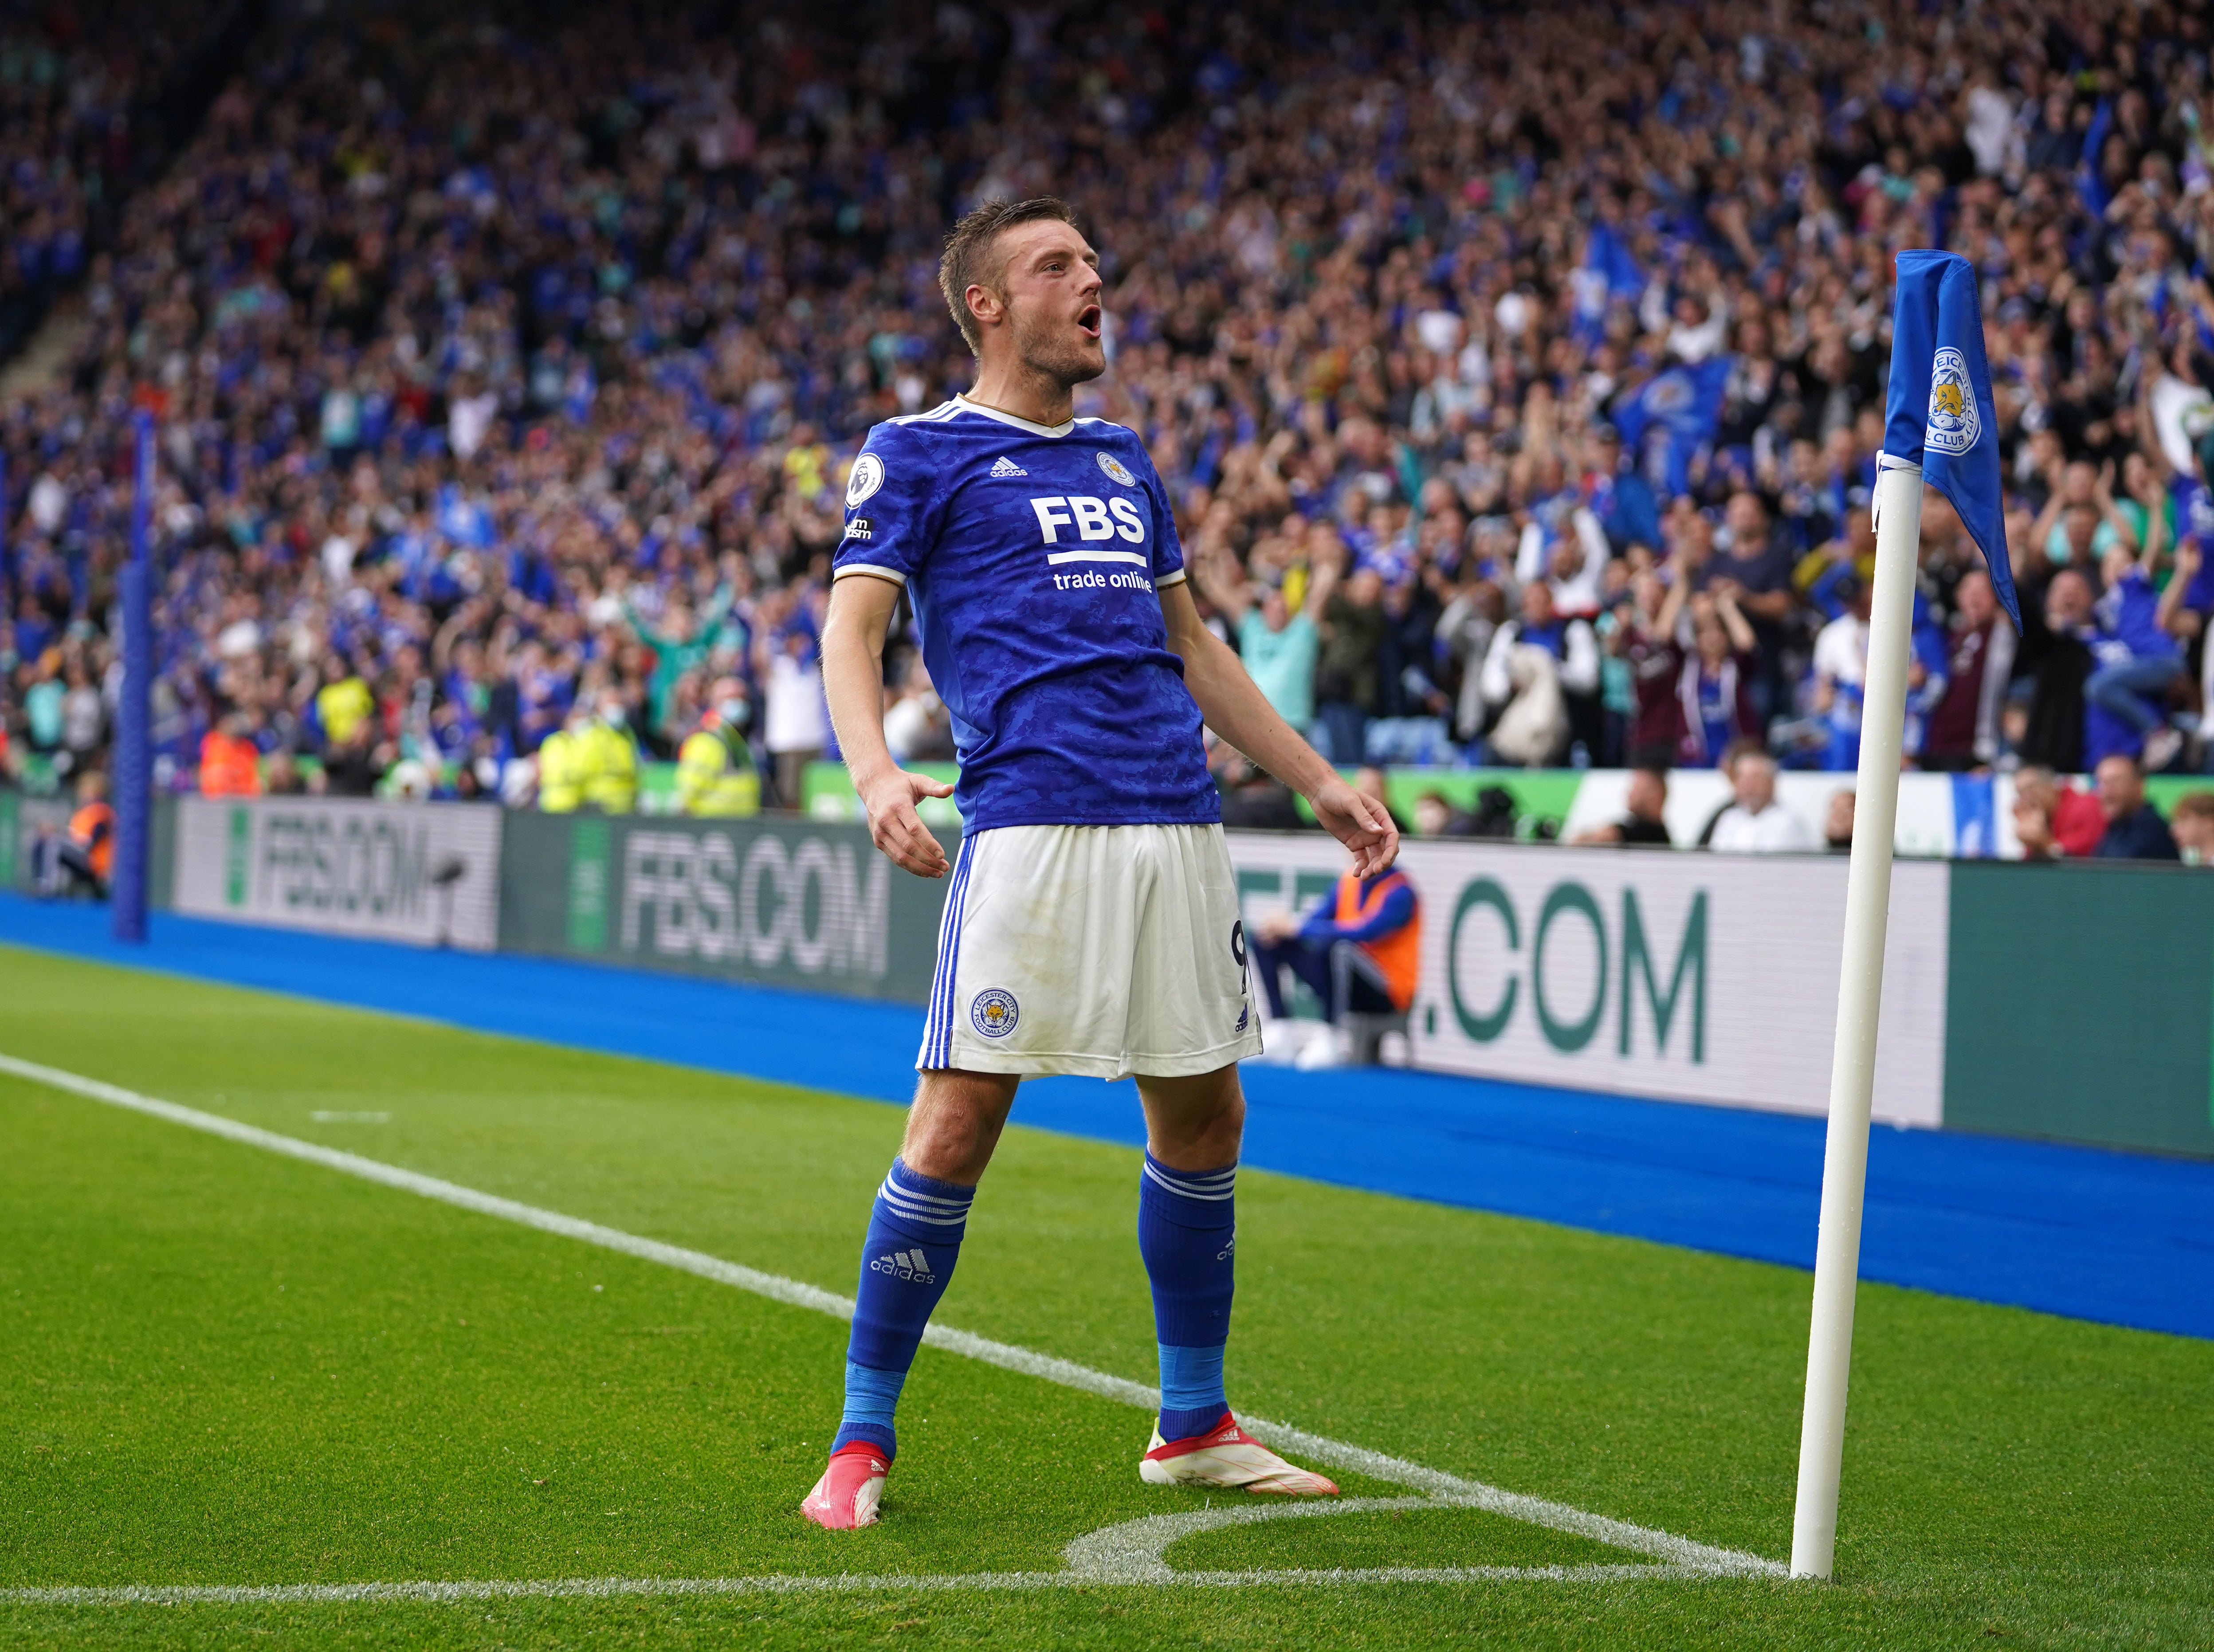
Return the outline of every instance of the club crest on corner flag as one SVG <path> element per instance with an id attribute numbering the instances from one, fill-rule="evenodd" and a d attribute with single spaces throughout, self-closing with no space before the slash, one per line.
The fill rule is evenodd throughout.
<path id="1" fill-rule="evenodd" d="M 1997 426 L 1985 348 L 1979 294 L 1973 266 L 1957 254 L 1911 249 L 1898 254 L 1896 297 L 1882 463 L 1921 467 L 1923 480 L 1948 497 L 1985 559 L 1995 592 L 2019 633 L 2022 620 L 2005 537 Z"/>

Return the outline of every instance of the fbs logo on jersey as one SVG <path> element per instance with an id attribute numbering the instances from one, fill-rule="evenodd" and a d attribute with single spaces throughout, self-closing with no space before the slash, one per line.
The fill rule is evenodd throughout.
<path id="1" fill-rule="evenodd" d="M 1043 543 L 1060 543 L 1057 529 L 1073 528 L 1080 541 L 1108 541 L 1118 535 L 1133 543 L 1142 543 L 1146 537 L 1143 520 L 1131 500 L 1119 497 L 1110 499 L 1086 496 L 1033 497 L 1030 502 L 1040 524 Z"/>
<path id="2" fill-rule="evenodd" d="M 994 988 L 981 992 L 972 1002 L 971 1022 L 982 1036 L 995 1039 L 1005 1037 L 1015 1029 L 1019 1019 L 1019 1006 L 1014 995 L 1004 989 Z"/>
<path id="3" fill-rule="evenodd" d="M 1096 456 L 1098 467 L 1110 479 L 1124 486 L 1137 486 L 1135 475 L 1112 455 L 1104 451 L 1098 451 Z"/>
<path id="4" fill-rule="evenodd" d="M 876 493 L 884 484 L 885 474 L 882 461 L 877 455 L 865 451 L 855 460 L 848 477 L 845 497 L 848 507 L 857 506 Z"/>
<path id="5" fill-rule="evenodd" d="M 1007 456 L 1002 455 L 992 467 L 988 474 L 989 477 L 998 479 L 1026 476 L 1028 473 Z"/>

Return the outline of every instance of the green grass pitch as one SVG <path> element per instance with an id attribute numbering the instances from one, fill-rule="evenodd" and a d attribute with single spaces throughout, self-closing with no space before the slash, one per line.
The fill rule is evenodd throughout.
<path id="1" fill-rule="evenodd" d="M 845 1329 L 835 1319 L 15 1079 L 0 1084 L 0 1588 L 1055 1571 L 1071 1541 L 1121 1521 L 1209 1505 L 1137 1480 L 1147 1419 L 1130 1407 L 927 1348 L 910 1384 L 884 1524 L 861 1534 L 821 1533 L 797 1514 L 834 1426 Z M 405 1601 L 62 1605 L 0 1595 L 0 1647 L 928 1646 L 2115 1647 L 2214 1645 L 2214 1345 L 1870 1286 L 1861 1293 L 1837 1585 L 1673 1578 L 1294 1583 Z M 1251 1172 L 1240 1179 L 1240 1294 L 1230 1359 L 1233 1402 L 1319 1433 L 1514 1490 L 1774 1559 L 1787 1555 L 1809 1282 L 1795 1271 Z M 892 1107 L 0 949 L 0 1052 L 850 1294 L 865 1210 L 901 1128 Z M 1141 1381 L 1152 1378 L 1151 1315 L 1134 1241 L 1135 1152 L 1015 1129 L 986 1183 L 944 1322 Z M 1644 1557 L 1474 1509 L 1439 1507 L 1264 1521 L 1200 1533 L 1166 1551 L 1171 1566 L 1207 1571 L 1641 1563 Z M 1401 1487 L 1349 1480 L 1349 1494 L 1404 1497 Z"/>

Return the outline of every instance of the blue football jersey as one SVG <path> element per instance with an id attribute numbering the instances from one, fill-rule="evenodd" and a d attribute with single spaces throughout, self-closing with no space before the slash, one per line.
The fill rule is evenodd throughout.
<path id="1" fill-rule="evenodd" d="M 1204 763 L 1201 716 L 1168 643 L 1158 590 L 1187 577 L 1165 490 L 1136 434 L 1111 422 L 1087 418 L 1049 428 L 957 397 L 935 410 L 877 425 L 850 473 L 845 533 L 833 578 L 878 577 L 904 584 L 914 603 L 926 666 L 951 715 L 962 768 L 955 799 L 970 830 L 1023 824 L 1210 823 L 1220 819 L 1219 798 Z"/>

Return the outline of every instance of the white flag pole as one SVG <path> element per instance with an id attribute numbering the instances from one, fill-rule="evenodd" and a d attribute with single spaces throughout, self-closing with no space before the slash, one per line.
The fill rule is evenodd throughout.
<path id="1" fill-rule="evenodd" d="M 1792 1576 L 1828 1578 L 1832 1574 L 1844 1421 L 1905 716 L 1905 700 L 1923 486 L 1920 467 L 1885 457 L 1875 492 L 1876 554 L 1820 1210 L 1791 1565 Z"/>

